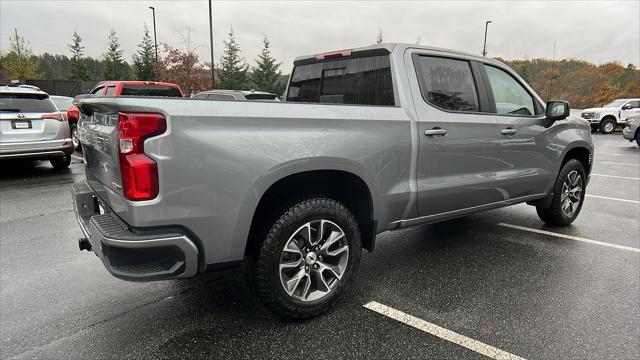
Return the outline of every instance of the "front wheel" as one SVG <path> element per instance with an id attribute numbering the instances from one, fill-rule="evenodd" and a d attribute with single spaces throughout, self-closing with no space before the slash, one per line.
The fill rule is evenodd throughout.
<path id="1" fill-rule="evenodd" d="M 574 221 L 580 213 L 584 200 L 586 188 L 586 174 L 583 166 L 581 162 L 575 159 L 570 159 L 563 166 L 559 174 L 553 189 L 553 196 L 550 208 L 545 208 L 537 207 L 536 209 L 540 219 L 550 226 L 564 226 L 568 225 Z"/>
<path id="2" fill-rule="evenodd" d="M 281 316 L 298 319 L 314 317 L 328 310 L 342 298 L 349 288 L 359 265 L 361 250 L 361 235 L 355 218 L 348 208 L 338 201 L 327 198 L 310 198 L 299 202 L 287 210 L 271 225 L 256 257 L 252 262 L 252 283 L 261 302 L 270 310 Z"/>
<path id="3" fill-rule="evenodd" d="M 600 132 L 604 134 L 609 134 L 613 133 L 616 127 L 616 123 L 615 120 L 609 118 L 603 120 L 600 125 Z"/>

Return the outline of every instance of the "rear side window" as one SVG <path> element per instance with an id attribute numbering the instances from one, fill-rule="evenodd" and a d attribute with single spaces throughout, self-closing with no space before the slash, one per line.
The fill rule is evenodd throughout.
<path id="1" fill-rule="evenodd" d="M 101 96 L 102 94 L 103 89 L 104 91 L 104 86 L 100 86 L 102 87 L 99 87 L 95 89 L 90 93 L 93 94 Z"/>
<path id="2" fill-rule="evenodd" d="M 536 115 L 536 108 L 534 100 L 531 94 L 514 78 L 503 70 L 488 65 L 484 65 L 495 100 L 497 114 L 518 115 Z"/>
<path id="3" fill-rule="evenodd" d="M 55 106 L 48 96 L 36 94 L 0 94 L 0 112 L 36 113 L 47 113 L 56 112 L 57 110 Z"/>
<path id="4" fill-rule="evenodd" d="M 50 98 L 54 103 L 59 110 L 64 111 L 68 110 L 73 104 L 72 103 L 73 99 L 72 98 L 62 97 L 50 97 Z"/>
<path id="5" fill-rule="evenodd" d="M 208 99 L 215 100 L 235 100 L 235 98 L 233 95 L 215 94 L 208 94 Z"/>
<path id="6" fill-rule="evenodd" d="M 351 104 L 368 105 L 382 105 L 391 106 L 395 105 L 389 55 L 382 55 L 329 61 L 296 66 L 293 71 L 287 95 L 287 101 L 298 102 Z"/>
<path id="7" fill-rule="evenodd" d="M 245 98 L 249 100 L 273 100 L 277 98 L 277 95 L 273 94 L 249 94 L 245 95 Z"/>
<path id="8" fill-rule="evenodd" d="M 178 89 L 174 87 L 165 86 L 149 85 L 125 85 L 122 90 L 121 95 L 138 96 L 150 96 L 173 97 L 182 97 L 182 95 Z"/>
<path id="9" fill-rule="evenodd" d="M 423 97 L 426 101 L 435 106 L 445 110 L 472 112 L 476 112 L 480 111 L 477 91 L 469 61 L 427 56 L 417 56 L 417 66 L 420 89 Z"/>

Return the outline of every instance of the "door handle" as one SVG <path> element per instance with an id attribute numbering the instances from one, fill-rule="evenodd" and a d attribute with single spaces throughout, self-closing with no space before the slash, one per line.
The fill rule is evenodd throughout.
<path id="1" fill-rule="evenodd" d="M 506 135 L 515 135 L 517 132 L 517 130 L 512 128 L 508 128 L 501 130 L 501 134 Z"/>
<path id="2" fill-rule="evenodd" d="M 427 136 L 443 136 L 447 134 L 447 130 L 446 129 L 436 128 L 432 128 L 434 129 L 425 130 L 424 133 Z"/>

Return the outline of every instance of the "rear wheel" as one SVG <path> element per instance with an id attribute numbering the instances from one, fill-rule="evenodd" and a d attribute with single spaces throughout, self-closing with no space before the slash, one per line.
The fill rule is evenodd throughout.
<path id="1" fill-rule="evenodd" d="M 640 131 L 637 131 L 636 133 L 635 140 L 639 148 L 640 146 Z"/>
<path id="2" fill-rule="evenodd" d="M 314 317 L 328 310 L 342 298 L 349 288 L 359 265 L 361 246 L 361 235 L 354 215 L 341 203 L 335 200 L 326 198 L 310 198 L 298 202 L 283 213 L 269 228 L 258 254 L 252 262 L 252 283 L 261 302 L 270 310 L 281 316 L 300 319 Z"/>
<path id="3" fill-rule="evenodd" d="M 51 158 L 50 162 L 54 169 L 64 169 L 69 167 L 71 162 L 71 157 L 72 156 L 69 155 L 58 158 L 52 159 Z"/>
<path id="4" fill-rule="evenodd" d="M 614 119 L 610 118 L 606 118 L 601 122 L 600 127 L 600 132 L 604 134 L 609 134 L 613 133 L 616 127 L 616 122 Z"/>
<path id="5" fill-rule="evenodd" d="M 72 142 L 73 144 L 74 150 L 78 150 L 80 147 L 80 142 L 77 136 L 77 124 L 73 123 L 70 126 L 70 130 Z"/>
<path id="6" fill-rule="evenodd" d="M 565 226 L 570 224 L 576 219 L 580 212 L 584 201 L 586 186 L 586 174 L 583 166 L 581 162 L 575 159 L 571 159 L 564 164 L 561 170 L 554 186 L 554 192 L 550 208 L 537 207 L 536 209 L 539 216 L 542 221 L 549 225 L 556 226 Z"/>

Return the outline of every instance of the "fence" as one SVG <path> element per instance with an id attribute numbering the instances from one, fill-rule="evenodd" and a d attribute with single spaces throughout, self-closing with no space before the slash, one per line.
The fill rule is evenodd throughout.
<path id="1" fill-rule="evenodd" d="M 43 91 L 51 95 L 67 96 L 72 97 L 85 93 L 87 93 L 95 86 L 96 82 L 94 81 L 70 80 L 59 80 L 37 79 L 25 79 L 20 81 L 20 83 L 39 87 Z M 10 81 L 3 80 L 1 83 L 10 83 Z"/>

